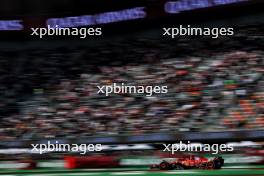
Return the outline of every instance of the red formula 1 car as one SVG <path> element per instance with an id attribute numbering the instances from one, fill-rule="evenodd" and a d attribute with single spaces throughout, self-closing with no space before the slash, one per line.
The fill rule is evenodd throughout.
<path id="1" fill-rule="evenodd" d="M 152 169 L 157 168 L 155 169 L 166 170 L 170 170 L 177 169 L 175 170 L 192 169 L 220 169 L 224 164 L 224 159 L 221 157 L 215 157 L 215 158 L 210 160 L 206 158 L 202 157 L 195 156 L 191 156 L 187 158 L 181 158 L 174 160 L 176 161 L 169 162 L 164 160 L 159 164 L 155 164 L 151 166 Z"/>

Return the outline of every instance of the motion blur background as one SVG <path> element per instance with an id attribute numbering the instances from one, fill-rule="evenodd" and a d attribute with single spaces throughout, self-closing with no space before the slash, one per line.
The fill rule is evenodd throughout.
<path id="1" fill-rule="evenodd" d="M 263 1 L 207 0 L 194 1 L 190 0 L 171 1 L 161 0 L 95 0 L 55 0 L 2 0 L 0 8 L 0 158 L 0 174 L 24 174 L 28 171 L 19 172 L 18 169 L 35 169 L 30 174 L 38 173 L 63 174 L 93 174 L 94 170 L 75 170 L 81 168 L 99 168 L 106 173 L 96 173 L 104 175 L 116 168 L 133 174 L 132 169 L 138 174 L 150 174 L 146 171 L 150 164 L 157 164 L 163 159 L 183 157 L 191 154 L 212 157 L 211 153 L 177 153 L 173 155 L 163 151 L 162 143 L 177 143 L 181 140 L 202 143 L 233 144 L 235 151 L 220 153 L 226 162 L 223 172 L 215 171 L 218 175 L 231 174 L 230 168 L 235 168 L 234 174 L 263 174 L 264 150 L 263 151 L 264 133 L 264 24 Z M 50 18 L 67 19 L 60 23 L 72 27 L 85 27 L 79 16 L 92 15 L 100 20 L 87 27 L 102 27 L 103 36 L 83 39 L 68 37 L 48 37 L 41 40 L 30 35 L 30 27 L 45 27 Z M 176 27 L 180 24 L 207 27 L 233 27 L 236 35 L 214 39 L 207 37 L 180 37 L 173 39 L 162 36 L 162 27 Z M 150 97 L 134 94 L 114 94 L 108 97 L 97 94 L 97 85 L 107 85 L 115 82 L 130 83 L 137 85 L 167 85 L 169 92 L 165 95 L 154 95 Z M 72 144 L 103 144 L 102 152 L 89 152 L 81 157 L 78 152 L 50 152 L 40 155 L 31 151 L 31 144 L 44 144 L 49 141 Z M 141 10 L 141 17 L 136 10 L 139 6 Z M 198 176 L 207 171 L 196 172 Z M 73 161 L 74 165 L 68 164 Z"/>

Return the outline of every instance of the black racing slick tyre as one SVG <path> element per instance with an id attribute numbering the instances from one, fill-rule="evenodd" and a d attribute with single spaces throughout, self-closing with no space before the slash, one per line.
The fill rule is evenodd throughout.
<path id="1" fill-rule="evenodd" d="M 168 170 L 170 165 L 168 162 L 164 161 L 162 161 L 159 166 L 160 168 L 160 170 Z"/>
<path id="2" fill-rule="evenodd" d="M 217 157 L 214 159 L 214 163 L 215 169 L 221 169 L 221 168 L 224 164 L 224 159 L 221 157 Z"/>

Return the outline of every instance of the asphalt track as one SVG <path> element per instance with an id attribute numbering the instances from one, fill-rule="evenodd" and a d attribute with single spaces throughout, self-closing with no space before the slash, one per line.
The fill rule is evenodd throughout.
<path id="1" fill-rule="evenodd" d="M 67 170 L 63 169 L 57 170 L 44 169 L 40 170 L 27 170 L 29 171 L 24 170 L 20 171 L 8 170 L 0 171 L 0 176 L 94 176 L 131 176 L 170 176 L 174 175 L 189 176 L 264 176 L 264 166 L 259 166 L 255 167 L 250 166 L 246 167 L 231 167 L 218 170 L 183 170 L 161 171 L 152 171 L 147 169 L 143 169 L 139 170 L 134 169 L 85 169 Z"/>

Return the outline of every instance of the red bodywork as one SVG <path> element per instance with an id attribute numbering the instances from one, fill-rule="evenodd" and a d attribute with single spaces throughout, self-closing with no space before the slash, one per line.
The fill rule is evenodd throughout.
<path id="1" fill-rule="evenodd" d="M 190 157 L 183 158 L 179 158 L 174 161 L 170 162 L 164 160 L 159 164 L 152 165 L 151 168 L 157 168 L 163 170 L 169 170 L 176 169 L 178 170 L 195 168 L 202 169 L 219 169 L 223 166 L 224 162 L 224 159 L 221 157 L 215 157 L 215 158 L 210 160 L 204 157 L 192 156 L 188 156 Z"/>

